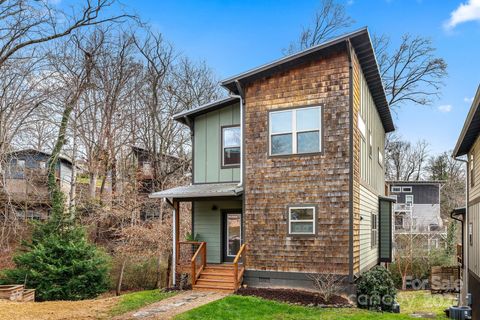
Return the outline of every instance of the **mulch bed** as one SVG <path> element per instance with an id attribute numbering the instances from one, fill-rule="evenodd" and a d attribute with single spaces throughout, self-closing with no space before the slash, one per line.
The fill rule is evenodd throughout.
<path id="1" fill-rule="evenodd" d="M 235 293 L 244 296 L 254 296 L 270 300 L 308 306 L 335 307 L 350 307 L 352 306 L 346 298 L 339 296 L 333 296 L 327 303 L 318 293 L 291 289 L 280 289 L 258 288 L 248 287 L 244 288 L 242 287 Z"/>

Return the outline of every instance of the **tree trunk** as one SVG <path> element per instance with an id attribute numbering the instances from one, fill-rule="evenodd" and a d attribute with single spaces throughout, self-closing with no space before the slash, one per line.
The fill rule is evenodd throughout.
<path id="1" fill-rule="evenodd" d="M 119 276 L 117 280 L 116 291 L 116 296 L 118 296 L 121 294 L 121 290 L 123 279 L 124 271 L 126 263 L 126 259 L 125 258 L 122 262 L 122 266 L 121 267 Z"/>
<path id="2" fill-rule="evenodd" d="M 96 171 L 89 173 L 89 197 L 90 199 L 94 199 L 96 196 L 96 187 L 98 175 Z"/>

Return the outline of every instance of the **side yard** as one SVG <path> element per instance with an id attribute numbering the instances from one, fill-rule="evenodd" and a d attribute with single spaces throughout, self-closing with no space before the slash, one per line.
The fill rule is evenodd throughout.
<path id="1" fill-rule="evenodd" d="M 233 320 L 238 319 L 293 319 L 352 319 L 361 320 L 366 319 L 393 320 L 414 319 L 411 314 L 416 314 L 426 316 L 430 319 L 446 319 L 442 311 L 454 303 L 452 295 L 432 295 L 427 291 L 416 291 L 412 292 L 400 292 L 398 298 L 403 314 L 378 313 L 352 308 L 323 308 L 307 307 L 278 302 L 250 296 L 231 295 L 219 300 L 209 303 L 176 316 L 176 320 L 229 319 Z M 22 320 L 33 319 L 41 320 L 80 319 L 110 319 L 120 317 L 120 319 L 135 319 L 134 315 L 141 310 L 157 309 L 163 302 L 174 301 L 170 297 L 176 297 L 177 292 L 163 292 L 156 290 L 150 290 L 125 294 L 119 297 L 111 297 L 80 301 L 63 301 L 18 303 L 0 300 L 0 319 Z M 175 315 L 186 310 L 185 306 L 178 305 L 179 310 L 175 310 Z M 151 318 L 159 317 L 158 313 Z M 182 297 L 182 293 L 178 297 Z"/>

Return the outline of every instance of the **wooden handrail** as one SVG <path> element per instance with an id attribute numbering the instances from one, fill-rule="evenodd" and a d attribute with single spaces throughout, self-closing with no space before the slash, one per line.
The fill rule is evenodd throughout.
<path id="1" fill-rule="evenodd" d="M 192 267 L 191 278 L 192 284 L 193 286 L 196 282 L 202 270 L 205 269 L 206 265 L 206 242 L 200 242 L 200 245 L 197 250 L 193 256 L 191 260 L 191 269 Z M 202 255 L 202 264 L 198 273 L 197 275 L 196 264 L 196 260 L 201 251 Z M 198 242 L 194 242 L 195 244 Z M 191 242 L 186 242 L 189 243 Z"/>
<path id="2" fill-rule="evenodd" d="M 238 263 L 240 259 L 243 255 L 246 249 L 246 245 L 244 242 L 240 248 L 233 262 L 234 266 L 234 286 L 235 290 L 238 289 L 240 280 L 243 275 L 245 267 L 245 264 L 244 264 L 242 269 L 239 274 L 238 265 Z"/>

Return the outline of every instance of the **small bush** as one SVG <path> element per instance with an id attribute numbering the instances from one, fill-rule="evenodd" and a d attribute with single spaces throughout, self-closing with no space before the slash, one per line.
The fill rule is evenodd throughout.
<path id="1" fill-rule="evenodd" d="M 108 278 L 109 258 L 104 252 L 88 242 L 83 229 L 73 226 L 61 232 L 53 232 L 47 234 L 41 230 L 34 234 L 32 241 L 24 244 L 23 251 L 14 256 L 15 269 L 4 270 L 1 283 L 20 284 L 26 283 L 27 287 L 36 289 L 36 296 L 38 300 L 78 300 L 95 297 L 108 289 Z"/>
<path id="2" fill-rule="evenodd" d="M 313 274 L 308 276 L 313 282 L 316 289 L 327 303 L 335 296 L 339 294 L 342 290 L 343 286 L 343 281 L 344 279 L 340 276 L 333 274 L 327 273 L 329 274 Z"/>
<path id="3" fill-rule="evenodd" d="M 363 273 L 357 284 L 357 299 L 358 307 L 361 308 L 371 309 L 381 311 L 392 311 L 392 307 L 396 297 L 396 291 L 393 279 L 389 271 L 385 268 L 381 266 L 377 266 L 366 272 Z"/>

